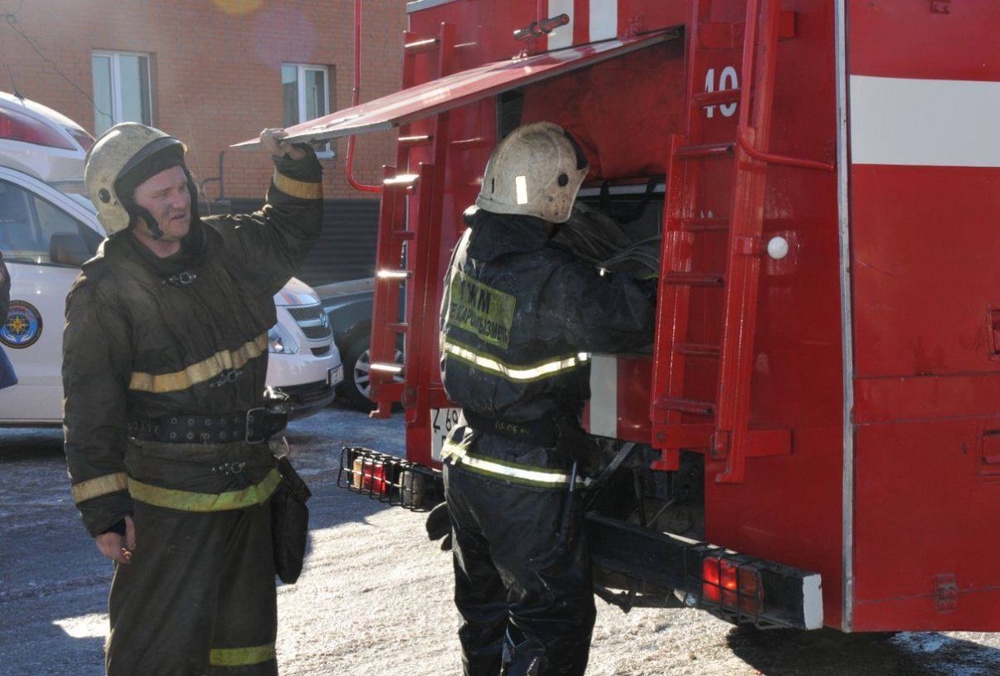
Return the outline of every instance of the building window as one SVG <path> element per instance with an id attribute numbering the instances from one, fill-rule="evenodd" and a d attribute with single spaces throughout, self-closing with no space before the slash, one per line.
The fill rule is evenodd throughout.
<path id="1" fill-rule="evenodd" d="M 148 125 L 152 125 L 152 116 L 150 70 L 150 57 L 146 54 L 121 52 L 94 52 L 92 57 L 93 85 L 95 110 L 95 134 L 99 135 L 115 124 L 127 121 L 139 122 Z"/>
<path id="2" fill-rule="evenodd" d="M 330 92 L 329 71 L 325 66 L 294 64 L 282 64 L 282 73 L 284 122 L 286 127 L 327 115 L 330 111 L 329 90 Z M 332 157 L 334 154 L 329 144 L 317 147 L 317 154 L 322 157 Z"/>

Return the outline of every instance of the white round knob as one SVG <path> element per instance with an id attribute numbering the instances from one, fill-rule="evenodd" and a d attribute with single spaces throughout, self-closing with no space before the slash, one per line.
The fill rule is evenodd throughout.
<path id="1" fill-rule="evenodd" d="M 779 260 L 783 258 L 788 254 L 789 248 L 789 243 L 784 237 L 778 236 L 774 236 L 767 244 L 767 253 L 772 259 Z"/>

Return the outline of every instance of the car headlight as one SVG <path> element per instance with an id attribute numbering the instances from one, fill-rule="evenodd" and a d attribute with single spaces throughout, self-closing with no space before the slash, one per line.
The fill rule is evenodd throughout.
<path id="1" fill-rule="evenodd" d="M 276 354 L 295 354 L 298 350 L 298 346 L 292 338 L 280 324 L 277 324 L 268 331 L 268 352 Z"/>

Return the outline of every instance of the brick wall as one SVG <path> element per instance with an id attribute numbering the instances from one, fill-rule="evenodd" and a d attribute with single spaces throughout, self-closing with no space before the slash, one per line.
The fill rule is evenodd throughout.
<path id="1" fill-rule="evenodd" d="M 229 144 L 256 137 L 263 127 L 282 126 L 282 93 L 280 66 L 284 62 L 329 66 L 332 111 L 351 105 L 354 76 L 354 1 L 345 0 L 0 0 L 0 90 L 13 91 L 15 85 L 22 94 L 64 113 L 92 131 L 93 126 L 91 54 L 94 49 L 148 53 L 152 55 L 153 124 L 183 140 L 189 146 L 189 165 L 199 182 L 219 176 L 219 154 L 224 152 L 224 189 L 226 198 L 257 197 L 264 194 L 271 164 L 261 151 L 232 150 Z M 363 0 L 361 101 L 367 101 L 399 89 L 403 33 L 406 23 L 404 0 Z M 363 183 L 378 182 L 382 164 L 394 162 L 394 133 L 384 132 L 358 138 L 354 177 Z M 323 160 L 327 198 L 373 198 L 350 187 L 345 177 L 347 140 L 336 141 L 337 158 Z M 206 184 L 206 197 L 218 199 L 218 181 Z"/>

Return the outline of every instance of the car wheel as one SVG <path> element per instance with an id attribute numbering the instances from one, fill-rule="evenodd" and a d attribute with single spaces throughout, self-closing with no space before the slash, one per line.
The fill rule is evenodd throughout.
<path id="1" fill-rule="evenodd" d="M 340 386 L 340 394 L 351 407 L 363 411 L 373 411 L 377 405 L 369 399 L 370 385 L 370 325 L 366 324 L 351 330 L 343 339 L 343 344 L 340 348 L 345 371 L 343 381 Z M 403 365 L 403 353 L 398 347 L 395 351 L 395 363 Z M 398 404 L 393 405 L 394 410 L 398 410 Z"/>

